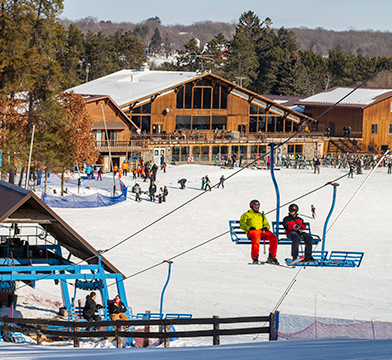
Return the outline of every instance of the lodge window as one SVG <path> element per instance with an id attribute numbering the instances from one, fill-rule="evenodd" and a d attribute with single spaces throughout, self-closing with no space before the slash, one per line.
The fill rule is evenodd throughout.
<path id="1" fill-rule="evenodd" d="M 211 129 L 210 122 L 210 117 L 208 116 L 193 116 L 192 123 L 192 130 L 209 130 Z"/>
<path id="2" fill-rule="evenodd" d="M 131 119 L 135 124 L 138 127 L 143 131 L 145 131 L 149 133 L 151 130 L 151 116 L 145 114 L 151 114 L 151 104 L 150 102 L 143 105 L 139 106 L 138 106 L 132 109 L 132 115 Z M 139 115 L 137 114 L 142 114 L 144 115 Z"/>
<path id="3" fill-rule="evenodd" d="M 172 160 L 173 162 L 178 161 L 179 161 L 180 157 L 180 147 L 174 146 L 172 149 Z"/>
<path id="4" fill-rule="evenodd" d="M 378 125 L 376 124 L 372 124 L 371 127 L 371 134 L 377 134 L 378 129 Z"/>
<path id="5" fill-rule="evenodd" d="M 208 161 L 209 159 L 209 147 L 207 146 L 198 147 L 200 146 L 195 146 L 192 148 L 192 152 L 193 160 L 196 161 L 200 161 L 198 160 L 204 161 Z"/>
<path id="6" fill-rule="evenodd" d="M 294 155 L 298 154 L 302 154 L 302 145 L 288 145 L 288 154 Z"/>
<path id="7" fill-rule="evenodd" d="M 392 135 L 392 124 L 388 124 L 388 134 L 391 135 Z"/>
<path id="8" fill-rule="evenodd" d="M 246 156 L 246 146 L 232 146 L 231 151 L 233 153 L 238 160 L 240 155 Z"/>
<path id="9" fill-rule="evenodd" d="M 209 130 L 218 128 L 218 130 L 226 130 L 227 120 L 227 116 L 192 116 L 194 117 L 188 116 L 176 116 L 176 130 Z"/>
<path id="10" fill-rule="evenodd" d="M 191 116 L 176 116 L 176 130 L 190 130 L 191 128 Z"/>
<path id="11" fill-rule="evenodd" d="M 210 80 L 203 78 L 198 81 L 194 88 L 190 82 L 178 89 L 176 99 L 176 109 L 212 109 L 227 109 L 227 101 L 228 91 L 226 87 L 216 84 L 213 86 Z"/>
<path id="12" fill-rule="evenodd" d="M 265 154 L 267 150 L 267 149 L 266 145 L 252 145 L 251 148 L 251 158 L 256 159 L 254 158 L 259 157 Z"/>

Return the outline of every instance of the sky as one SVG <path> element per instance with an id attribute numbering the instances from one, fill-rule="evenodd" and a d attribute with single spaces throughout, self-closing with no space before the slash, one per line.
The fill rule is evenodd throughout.
<path id="1" fill-rule="evenodd" d="M 304 27 L 313 28 L 321 27 L 329 30 L 342 31 L 353 29 L 357 30 L 392 31 L 392 24 L 389 19 L 392 11 L 392 2 L 388 0 L 377 0 L 373 1 L 363 0 L 300 0 L 296 1 L 288 0 L 282 0 L 278 2 L 273 2 L 264 0 L 256 1 L 245 0 L 241 1 L 233 0 L 201 0 L 193 2 L 188 2 L 176 0 L 152 0 L 145 2 L 131 2 L 127 0 L 113 0 L 109 3 L 104 0 L 64 0 L 65 8 L 62 16 L 72 20 L 76 20 L 90 16 L 107 21 L 120 22 L 124 21 L 138 23 L 148 18 L 158 16 L 164 25 L 171 25 L 178 24 L 189 25 L 195 22 L 206 20 L 228 22 L 236 22 L 242 13 L 250 10 L 254 12 L 262 19 L 269 17 L 273 23 L 273 27 L 280 28 Z"/>

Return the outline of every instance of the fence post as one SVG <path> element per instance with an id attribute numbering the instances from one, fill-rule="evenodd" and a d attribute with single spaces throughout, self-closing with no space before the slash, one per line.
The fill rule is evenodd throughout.
<path id="1" fill-rule="evenodd" d="M 122 348 L 122 337 L 117 335 L 116 336 L 117 349 L 118 348 Z M 121 322 L 117 321 L 116 322 L 116 334 L 118 329 L 122 330 L 122 326 L 118 327 L 117 324 Z"/>
<path id="2" fill-rule="evenodd" d="M 278 339 L 278 335 L 279 317 L 279 311 L 274 312 L 276 313 L 270 313 L 269 336 L 269 341 L 277 340 Z"/>
<path id="3" fill-rule="evenodd" d="M 164 340 L 164 347 L 169 347 L 170 345 L 170 335 L 169 337 L 165 337 Z M 165 325 L 164 328 L 165 333 L 170 333 L 170 323 L 169 325 Z"/>
<path id="4" fill-rule="evenodd" d="M 149 340 L 148 338 L 144 338 L 143 343 L 143 347 L 148 347 L 149 345 Z M 149 325 L 145 325 L 144 330 L 144 332 L 148 332 L 150 331 L 150 327 Z M 152 311 L 146 310 L 145 313 L 147 314 L 151 312 Z"/>
<path id="5" fill-rule="evenodd" d="M 37 345 L 42 345 L 42 335 L 41 331 L 40 331 L 42 327 L 41 325 L 37 325 Z"/>
<path id="6" fill-rule="evenodd" d="M 214 332 L 213 339 L 213 345 L 218 345 L 220 344 L 219 329 L 219 316 L 213 316 L 213 321 L 214 319 L 213 326 L 213 334 Z"/>
<path id="7" fill-rule="evenodd" d="M 75 327 L 75 322 L 73 322 L 73 330 L 74 334 L 73 341 L 74 347 L 75 347 L 79 348 L 80 346 L 80 338 L 75 335 L 75 332 L 79 331 L 79 328 L 77 327 Z"/>

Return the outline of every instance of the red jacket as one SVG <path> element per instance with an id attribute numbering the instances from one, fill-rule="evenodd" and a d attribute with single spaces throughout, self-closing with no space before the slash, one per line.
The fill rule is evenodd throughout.
<path id="1" fill-rule="evenodd" d="M 297 233 L 298 231 L 299 230 L 294 230 L 293 226 L 297 224 L 299 225 L 301 230 L 305 230 L 306 229 L 306 225 L 304 224 L 303 219 L 297 216 L 295 216 L 295 217 L 289 214 L 289 215 L 284 218 L 283 221 L 283 225 L 286 231 L 286 235 L 288 236 L 290 232 L 296 231 Z"/>

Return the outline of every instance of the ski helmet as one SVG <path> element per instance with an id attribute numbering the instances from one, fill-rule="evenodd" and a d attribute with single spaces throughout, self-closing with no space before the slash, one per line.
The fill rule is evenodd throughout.
<path id="1" fill-rule="evenodd" d="M 289 207 L 289 212 L 295 212 L 297 213 L 299 209 L 298 205 L 294 204 L 291 204 Z"/>
<path id="2" fill-rule="evenodd" d="M 250 205 L 251 209 L 252 209 L 256 212 L 258 212 L 260 207 L 260 202 L 257 200 L 252 200 L 249 205 Z"/>

